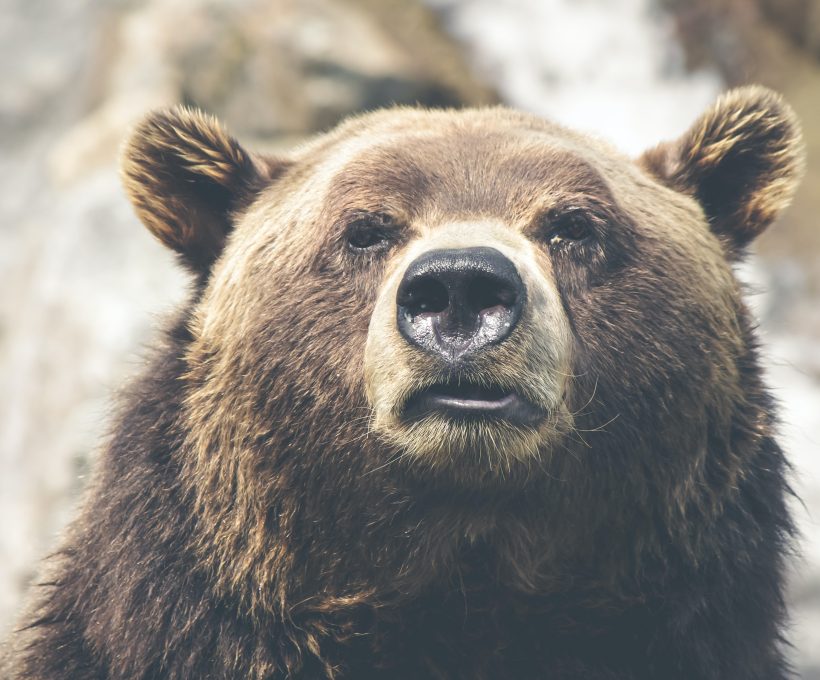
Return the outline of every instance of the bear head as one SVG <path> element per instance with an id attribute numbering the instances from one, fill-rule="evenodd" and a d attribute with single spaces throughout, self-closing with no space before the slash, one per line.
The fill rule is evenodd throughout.
<path id="1" fill-rule="evenodd" d="M 754 396 L 762 391 L 753 356 L 753 338 L 731 265 L 790 201 L 803 168 L 800 132 L 792 112 L 777 94 L 750 86 L 727 93 L 683 135 L 632 160 L 602 142 L 523 113 L 501 108 L 437 111 L 401 108 L 362 115 L 280 157 L 246 152 L 213 118 L 181 107 L 154 113 L 138 126 L 123 151 L 124 183 L 142 221 L 194 271 L 198 286 L 186 320 L 191 339 L 185 350 L 182 466 L 215 535 L 246 525 L 290 489 L 299 488 L 302 503 L 357 503 L 356 497 L 384 498 L 410 483 L 454 497 L 485 500 L 530 489 L 562 506 L 576 528 L 582 517 L 660 497 L 665 508 L 709 505 L 742 474 L 744 449 L 770 425 Z"/>

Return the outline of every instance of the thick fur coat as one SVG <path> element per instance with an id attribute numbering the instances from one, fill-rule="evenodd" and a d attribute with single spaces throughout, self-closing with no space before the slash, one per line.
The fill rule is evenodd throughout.
<path id="1" fill-rule="evenodd" d="M 784 457 L 776 441 L 775 409 L 762 381 L 753 326 L 730 266 L 788 203 L 802 172 L 802 147 L 795 117 L 779 97 L 759 87 L 724 95 L 684 136 L 632 160 L 583 135 L 507 109 L 455 111 L 388 110 L 352 120 L 284 158 L 247 153 L 214 120 L 186 108 L 155 113 L 136 129 L 124 151 L 124 182 L 141 219 L 194 273 L 194 291 L 139 380 L 128 389 L 79 514 L 53 557 L 7 650 L 5 677 L 21 680 L 337 679 L 772 680 L 788 677 L 779 639 L 783 618 L 783 571 L 790 533 Z M 536 426 L 431 415 L 407 424 L 401 411 L 410 396 L 440 380 L 439 363 L 402 340 L 395 327 L 396 285 L 413 259 L 433 248 L 491 244 L 520 270 L 529 304 L 513 335 L 458 368 L 458 379 L 516 390 L 544 415 Z"/>

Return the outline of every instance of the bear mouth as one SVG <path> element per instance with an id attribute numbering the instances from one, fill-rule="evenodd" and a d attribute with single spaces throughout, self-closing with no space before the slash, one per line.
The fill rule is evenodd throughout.
<path id="1" fill-rule="evenodd" d="M 534 425 L 546 417 L 544 412 L 517 392 L 497 386 L 489 386 L 463 382 L 446 382 L 435 384 L 411 395 L 403 407 L 403 417 L 408 420 L 418 420 L 433 414 L 441 415 L 455 420 L 492 419 L 504 420 L 519 425 Z"/>

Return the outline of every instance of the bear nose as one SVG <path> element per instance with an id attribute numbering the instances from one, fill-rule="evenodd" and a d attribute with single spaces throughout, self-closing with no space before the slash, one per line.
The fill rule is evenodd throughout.
<path id="1" fill-rule="evenodd" d="M 497 249 L 489 247 L 475 247 L 462 249 L 447 249 L 428 251 L 412 262 L 406 271 L 397 291 L 397 318 L 399 331 L 408 342 L 423 349 L 437 353 L 449 361 L 456 361 L 468 354 L 501 342 L 511 334 L 521 315 L 526 295 L 525 287 L 514 264 Z"/>

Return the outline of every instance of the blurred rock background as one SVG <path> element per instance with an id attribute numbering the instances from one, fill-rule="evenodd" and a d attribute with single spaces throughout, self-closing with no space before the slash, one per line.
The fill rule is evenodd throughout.
<path id="1" fill-rule="evenodd" d="M 281 149 L 355 111 L 396 103 L 454 106 L 505 102 L 608 137 L 629 153 L 679 134 L 724 86 L 757 80 L 784 92 L 803 120 L 810 155 L 808 175 L 792 211 L 760 240 L 755 257 L 741 269 L 764 334 L 770 378 L 784 407 L 783 439 L 795 464 L 794 481 L 806 504 L 794 506 L 805 538 L 790 589 L 795 664 L 804 679 L 820 679 L 820 225 L 820 0 L 269 0 L 0 0 L 0 358 L 0 635 L 11 624 L 23 590 L 70 514 L 106 425 L 111 393 L 134 372 L 163 315 L 185 296 L 186 277 L 134 218 L 119 186 L 116 164 L 118 147 L 129 125 L 149 108 L 180 101 L 200 106 L 219 116 L 249 146 Z"/>

